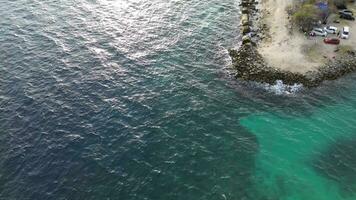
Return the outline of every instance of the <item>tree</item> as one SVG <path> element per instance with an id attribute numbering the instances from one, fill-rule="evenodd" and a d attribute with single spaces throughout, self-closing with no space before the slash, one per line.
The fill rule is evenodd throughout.
<path id="1" fill-rule="evenodd" d="M 334 5 L 338 8 L 341 9 L 346 9 L 347 0 L 333 0 Z"/>
<path id="2" fill-rule="evenodd" d="M 296 10 L 296 11 L 292 16 L 293 23 L 300 27 L 301 30 L 304 31 L 308 31 L 312 29 L 318 22 L 320 20 L 321 20 L 320 10 L 316 8 L 317 7 L 313 4 L 312 4 L 304 3 L 306 4 L 302 4 L 300 8 Z"/>

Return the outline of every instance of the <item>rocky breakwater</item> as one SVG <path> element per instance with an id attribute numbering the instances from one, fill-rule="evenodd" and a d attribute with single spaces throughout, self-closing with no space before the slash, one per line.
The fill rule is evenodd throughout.
<path id="1" fill-rule="evenodd" d="M 278 80 L 282 80 L 284 84 L 292 85 L 296 83 L 300 83 L 307 86 L 311 86 L 312 84 L 308 78 L 304 74 L 295 73 L 284 71 L 274 68 L 268 66 L 251 42 L 246 43 L 245 39 L 245 43 L 241 46 L 239 50 L 230 50 L 230 55 L 232 58 L 234 68 L 237 70 L 236 77 L 248 81 L 253 81 L 266 83 L 273 84 Z"/>
<path id="2" fill-rule="evenodd" d="M 253 19 L 257 19 L 256 17 L 258 10 L 257 8 L 258 2 L 257 0 L 242 0 L 240 4 L 242 13 L 240 27 L 242 38 L 242 43 L 238 50 L 230 49 L 229 54 L 232 59 L 233 68 L 236 70 L 236 77 L 247 81 L 253 81 L 271 84 L 275 84 L 277 80 L 281 80 L 285 84 L 291 85 L 296 84 L 302 84 L 307 87 L 314 87 L 320 85 L 325 80 L 332 80 L 351 72 L 356 71 L 356 54 L 354 51 L 350 51 L 335 60 L 330 62 L 316 70 L 301 74 L 293 72 L 285 71 L 269 66 L 258 51 L 256 45 L 258 43 L 258 39 L 254 39 L 256 35 L 256 27 L 254 27 Z"/>

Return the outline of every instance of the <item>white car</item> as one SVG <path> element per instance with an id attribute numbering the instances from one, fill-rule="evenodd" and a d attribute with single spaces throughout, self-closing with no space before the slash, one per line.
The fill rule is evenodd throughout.
<path id="1" fill-rule="evenodd" d="M 342 10 L 341 11 L 340 9 L 339 14 L 349 15 L 353 16 L 353 12 L 349 10 L 345 9 Z"/>
<path id="2" fill-rule="evenodd" d="M 324 26 L 324 31 L 331 34 L 336 34 L 338 29 L 336 27 L 332 26 L 326 26 L 325 28 Z"/>
<path id="3" fill-rule="evenodd" d="M 344 39 L 348 39 L 349 37 L 349 33 L 350 35 L 349 31 L 349 27 L 345 26 L 345 28 L 344 26 L 340 34 L 340 38 Z"/>
<path id="4" fill-rule="evenodd" d="M 312 35 L 326 37 L 327 36 L 327 32 L 320 28 L 313 28 L 313 30 L 311 32 Z"/>

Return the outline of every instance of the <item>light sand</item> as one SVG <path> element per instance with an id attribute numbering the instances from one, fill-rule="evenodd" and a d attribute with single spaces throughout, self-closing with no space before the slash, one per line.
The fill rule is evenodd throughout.
<path id="1" fill-rule="evenodd" d="M 308 71 L 314 70 L 322 64 L 322 60 L 310 60 L 304 51 L 315 41 L 307 40 L 305 36 L 298 32 L 290 33 L 288 27 L 290 24 L 286 10 L 287 6 L 292 4 L 293 0 L 263 0 L 261 6 L 264 10 L 262 11 L 263 17 L 263 22 L 269 26 L 269 30 L 270 38 L 262 41 L 259 46 L 259 51 L 268 63 L 273 67 L 294 72 L 304 73 Z"/>

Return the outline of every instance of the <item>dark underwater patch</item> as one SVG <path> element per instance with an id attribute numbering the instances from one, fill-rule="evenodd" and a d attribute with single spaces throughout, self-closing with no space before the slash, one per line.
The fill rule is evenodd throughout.
<path id="1" fill-rule="evenodd" d="M 338 183 L 340 187 L 344 194 L 348 195 L 356 193 L 356 137 L 350 139 L 342 139 L 338 140 L 332 144 L 315 159 L 312 164 L 316 171 L 325 177 L 334 181 Z"/>

